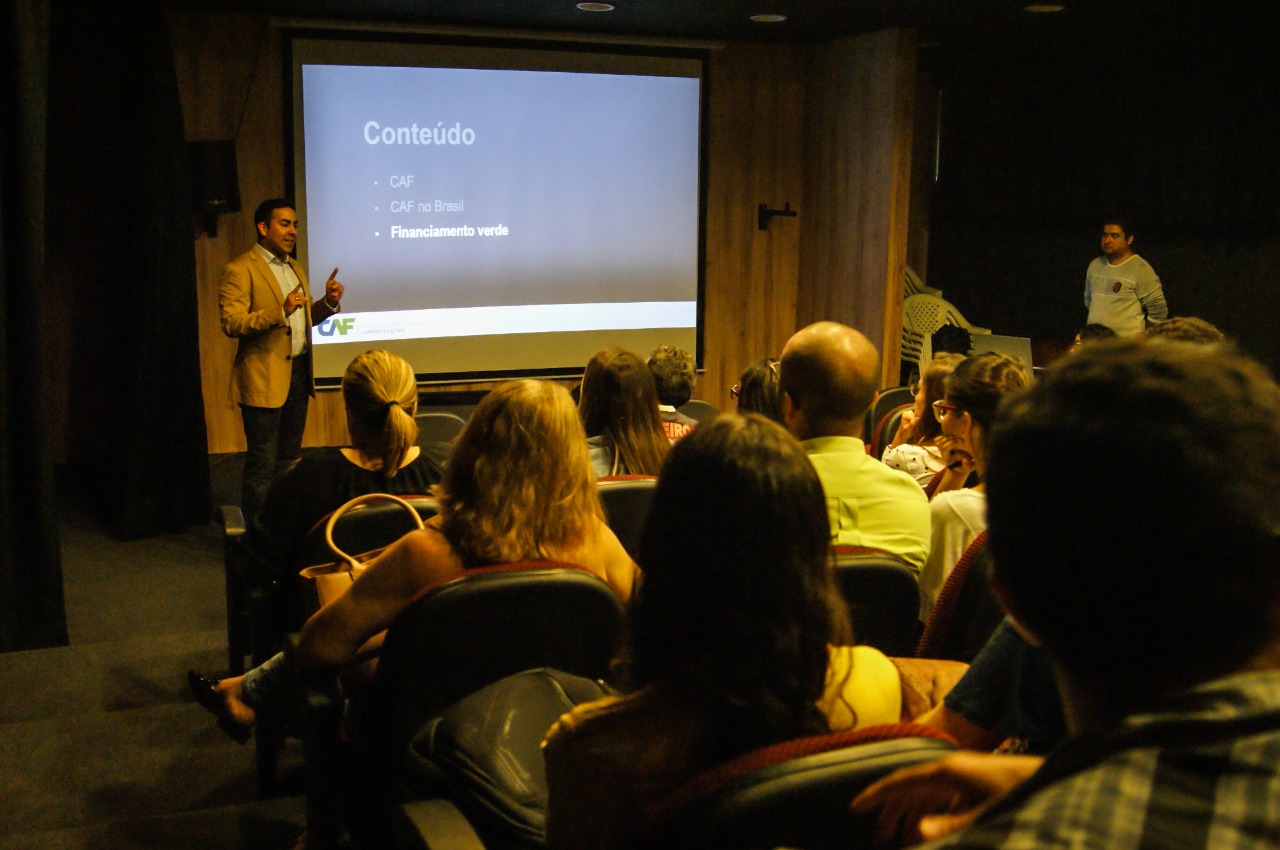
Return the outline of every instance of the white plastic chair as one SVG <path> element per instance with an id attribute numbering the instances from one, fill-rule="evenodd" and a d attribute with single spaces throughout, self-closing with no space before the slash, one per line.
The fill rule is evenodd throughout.
<path id="1" fill-rule="evenodd" d="M 905 269 L 905 277 L 904 296 L 908 297 L 912 295 L 921 294 L 928 294 L 941 298 L 943 291 L 926 285 L 915 271 L 908 265 Z"/>
<path id="2" fill-rule="evenodd" d="M 908 296 L 903 303 L 903 326 L 901 344 L 902 358 L 916 364 L 927 363 L 932 359 L 931 337 L 933 333 L 945 325 L 950 324 L 966 328 L 973 334 L 991 334 L 991 329 L 978 327 L 967 321 L 955 306 L 943 299 L 933 295 L 922 293 Z"/>

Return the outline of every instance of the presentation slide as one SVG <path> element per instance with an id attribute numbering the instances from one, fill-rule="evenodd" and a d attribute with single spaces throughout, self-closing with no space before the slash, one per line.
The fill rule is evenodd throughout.
<path id="1" fill-rule="evenodd" d="M 393 349 L 410 359 L 423 379 L 508 374 L 546 374 L 581 368 L 599 347 L 617 344 L 646 355 L 652 345 L 665 342 L 696 348 L 700 261 L 699 177 L 700 79 L 695 76 L 474 67 L 425 67 L 299 62 L 301 102 L 301 159 L 297 186 L 307 269 L 317 298 L 323 281 L 335 266 L 346 289 L 340 314 L 319 325 L 314 334 L 317 377 L 338 377 L 353 355 L 374 346 Z"/>

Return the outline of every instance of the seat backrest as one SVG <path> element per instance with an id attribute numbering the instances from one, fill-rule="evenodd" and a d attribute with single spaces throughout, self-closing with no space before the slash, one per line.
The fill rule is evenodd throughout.
<path id="1" fill-rule="evenodd" d="M 864 437 L 869 445 L 875 428 L 882 422 L 887 414 L 892 410 L 902 405 L 910 405 L 915 401 L 908 385 L 882 389 L 874 402 L 867 412 Z"/>
<path id="2" fill-rule="evenodd" d="M 814 850 L 873 846 L 874 822 L 855 819 L 849 812 L 849 802 L 869 784 L 896 769 L 937 759 L 957 749 L 953 741 L 942 732 L 914 724 L 894 724 L 788 741 L 750 753 L 694 778 L 669 798 L 659 811 L 661 846 L 676 848 L 717 848 L 721 850 L 743 850 L 747 848 L 802 847 Z"/>
<path id="3" fill-rule="evenodd" d="M 420 446 L 427 443 L 450 443 L 461 433 L 465 426 L 465 420 L 454 414 L 446 412 L 429 412 L 418 414 L 414 417 L 419 429 L 418 442 Z"/>
<path id="4" fill-rule="evenodd" d="M 444 707 L 508 675 L 536 667 L 549 667 L 592 679 L 605 677 L 620 640 L 624 613 L 618 597 L 603 580 L 581 568 L 557 562 L 543 561 L 474 569 L 457 578 L 425 588 L 387 630 L 373 682 L 356 707 L 356 725 L 360 739 L 375 756 L 398 758 L 422 724 Z"/>
<path id="5" fill-rule="evenodd" d="M 1004 613 L 990 586 L 990 555 L 986 543 L 987 533 L 984 529 L 968 546 L 943 584 L 915 651 L 917 657 L 971 662 L 1003 618 Z"/>
<path id="6" fill-rule="evenodd" d="M 507 676 L 450 705 L 420 730 L 411 743 L 412 769 L 429 775 L 442 774 L 446 780 L 449 794 L 483 838 L 486 847 L 537 846 L 544 845 L 547 784 L 541 744 L 551 726 L 564 714 L 578 705 L 599 699 L 611 693 L 600 681 L 569 675 L 555 669 L 539 668 Z"/>
<path id="7" fill-rule="evenodd" d="M 900 426 L 903 414 L 912 408 L 912 404 L 903 404 L 889 410 L 876 422 L 869 435 L 866 445 L 868 454 L 878 460 L 883 456 L 885 448 L 889 445 Z"/>
<path id="8" fill-rule="evenodd" d="M 924 485 L 924 491 L 926 496 L 931 500 L 936 492 L 947 469 L 942 469 L 935 473 L 928 483 Z"/>
<path id="9" fill-rule="evenodd" d="M 856 643 L 875 647 L 890 656 L 906 656 L 912 654 L 919 634 L 919 590 L 916 575 L 902 559 L 883 551 L 861 547 L 837 546 L 834 550 L 834 573 L 839 590 L 847 605 Z"/>
<path id="10" fill-rule="evenodd" d="M 340 517 L 333 530 L 334 543 L 344 552 L 355 555 L 388 546 L 416 527 L 411 516 L 398 504 L 386 501 L 354 506 Z M 324 531 L 332 512 L 323 517 L 313 526 L 304 539 L 297 564 L 300 567 L 329 563 L 338 560 L 325 540 Z M 400 496 L 413 507 L 424 522 L 437 514 L 440 508 L 434 498 L 418 495 Z"/>
<path id="11" fill-rule="evenodd" d="M 696 420 L 700 423 L 708 421 L 718 415 L 719 411 L 713 404 L 704 400 L 695 398 L 690 400 L 685 404 L 678 408 L 678 411 L 686 416 Z"/>
<path id="12" fill-rule="evenodd" d="M 942 290 L 926 285 L 915 271 L 910 266 L 906 266 L 905 271 L 904 292 L 906 296 L 924 293 L 932 295 L 940 298 L 943 297 Z"/>
<path id="13" fill-rule="evenodd" d="M 635 559 L 638 555 L 639 542 L 656 488 L 656 476 L 616 476 L 603 478 L 598 481 L 598 491 L 608 524 L 631 557 Z"/>

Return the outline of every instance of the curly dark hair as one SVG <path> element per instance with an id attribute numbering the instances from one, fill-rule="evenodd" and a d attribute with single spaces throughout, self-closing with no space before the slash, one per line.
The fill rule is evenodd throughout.
<path id="1" fill-rule="evenodd" d="M 658 399 L 662 404 L 679 407 L 688 402 L 691 397 L 697 375 L 695 358 L 690 352 L 668 345 L 659 345 L 652 350 L 647 366 L 653 376 Z"/>
<path id="2" fill-rule="evenodd" d="M 800 444 L 781 427 L 759 415 L 724 414 L 697 429 L 674 445 L 662 470 L 638 554 L 644 576 L 631 609 L 627 678 L 633 689 L 653 685 L 671 688 L 706 719 L 713 738 L 703 756 L 711 763 L 787 738 L 826 731 L 826 720 L 814 705 L 824 692 L 829 643 L 846 641 L 850 629 L 830 568 L 830 532 L 823 489 Z"/>

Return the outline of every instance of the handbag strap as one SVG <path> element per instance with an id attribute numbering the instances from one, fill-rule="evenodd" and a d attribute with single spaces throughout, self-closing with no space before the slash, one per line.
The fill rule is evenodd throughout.
<path id="1" fill-rule="evenodd" d="M 418 530 L 424 529 L 424 524 L 417 510 L 406 500 L 398 496 L 385 493 L 371 493 L 355 497 L 334 510 L 326 523 L 324 534 L 326 543 L 335 555 L 345 563 L 347 571 L 354 573 L 359 569 L 360 563 L 357 557 L 342 551 L 333 539 L 333 530 L 340 518 L 354 508 L 374 502 L 391 502 L 402 506 L 412 518 Z"/>

